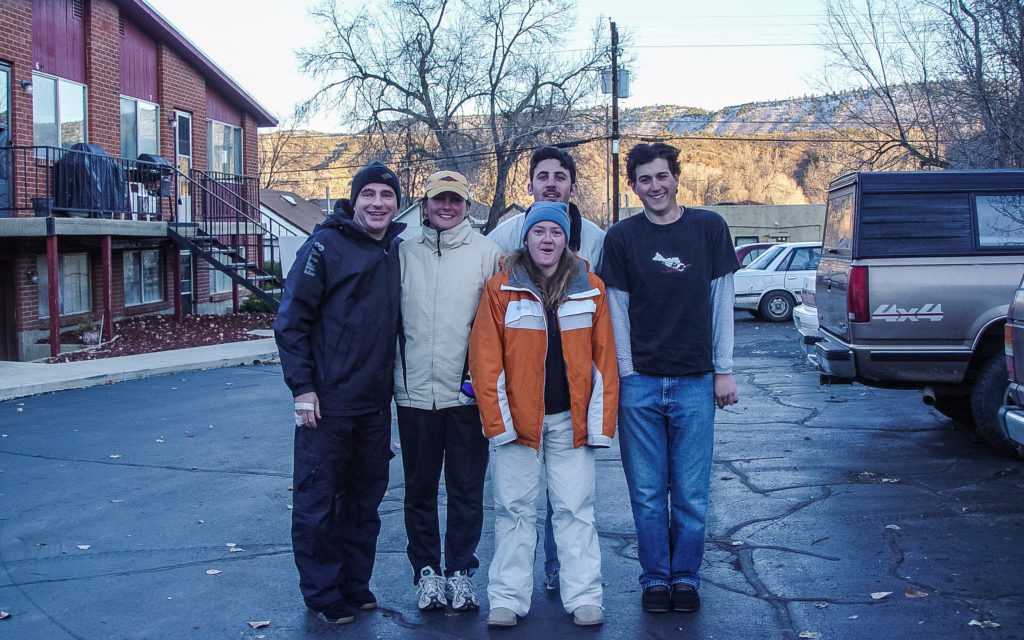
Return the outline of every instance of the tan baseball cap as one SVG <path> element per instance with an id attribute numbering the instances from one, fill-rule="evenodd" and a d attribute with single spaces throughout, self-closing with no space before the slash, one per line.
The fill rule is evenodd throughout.
<path id="1" fill-rule="evenodd" d="M 425 189 L 425 198 L 430 198 L 445 192 L 451 192 L 456 194 L 468 201 L 470 199 L 469 194 L 469 187 L 467 178 L 459 173 L 451 171 L 440 171 L 430 175 L 427 179 Z"/>

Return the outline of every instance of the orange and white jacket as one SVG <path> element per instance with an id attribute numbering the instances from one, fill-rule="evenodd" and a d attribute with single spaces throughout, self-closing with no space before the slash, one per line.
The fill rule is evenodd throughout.
<path id="1" fill-rule="evenodd" d="M 544 416 L 545 357 L 547 350 L 546 316 L 538 293 L 526 275 L 520 271 L 509 274 L 502 271 L 487 281 L 471 334 L 469 349 L 469 365 L 485 436 L 495 445 L 516 442 L 539 450 Z M 614 339 L 603 282 L 582 266 L 557 310 L 570 395 L 570 411 L 574 432 L 574 446 L 609 447 L 615 431 L 618 399 L 618 377 Z"/>

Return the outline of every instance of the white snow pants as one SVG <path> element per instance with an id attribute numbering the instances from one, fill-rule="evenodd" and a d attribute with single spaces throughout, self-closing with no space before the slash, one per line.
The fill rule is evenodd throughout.
<path id="1" fill-rule="evenodd" d="M 601 558 L 594 517 L 595 480 L 595 451 L 588 446 L 573 449 L 573 430 L 569 411 L 544 417 L 541 450 L 513 443 L 492 447 L 490 452 L 492 483 L 495 505 L 495 552 L 489 568 L 488 597 L 491 609 L 504 606 L 522 617 L 529 612 L 533 587 L 533 569 L 538 536 L 536 501 L 539 493 L 541 474 L 545 476 L 552 507 L 552 521 L 560 568 L 560 594 L 565 611 L 570 613 L 582 605 L 602 606 Z"/>

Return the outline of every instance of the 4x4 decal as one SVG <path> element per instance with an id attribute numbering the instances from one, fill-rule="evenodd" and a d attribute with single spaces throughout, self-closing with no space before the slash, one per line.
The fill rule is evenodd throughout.
<path id="1" fill-rule="evenodd" d="M 872 319 L 879 319 L 889 322 L 903 322 L 907 321 L 916 322 L 920 320 L 927 320 L 935 322 L 942 321 L 944 316 L 942 309 L 941 304 L 933 304 L 929 303 L 917 308 L 906 309 L 900 308 L 895 305 L 881 304 L 872 314 Z"/>

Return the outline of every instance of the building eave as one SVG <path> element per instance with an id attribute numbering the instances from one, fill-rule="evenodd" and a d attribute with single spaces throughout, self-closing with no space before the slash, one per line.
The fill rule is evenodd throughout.
<path id="1" fill-rule="evenodd" d="M 274 127 L 279 123 L 274 116 L 225 72 L 216 65 L 213 61 L 157 11 L 143 0 L 117 0 L 121 12 L 135 24 L 157 36 L 188 63 L 201 73 L 208 84 L 221 94 L 253 116 L 258 127 Z"/>

